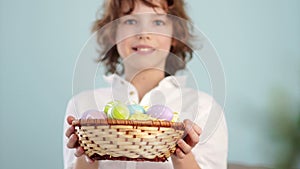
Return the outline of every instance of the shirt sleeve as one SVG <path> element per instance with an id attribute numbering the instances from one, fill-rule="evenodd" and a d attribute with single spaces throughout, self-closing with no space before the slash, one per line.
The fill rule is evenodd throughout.
<path id="1" fill-rule="evenodd" d="M 202 105 L 199 111 L 200 115 L 196 118 L 195 122 L 202 128 L 202 131 L 199 142 L 192 150 L 196 160 L 202 169 L 227 169 L 228 142 L 228 131 L 225 116 L 223 111 L 221 107 L 213 99 L 207 105 Z"/>
<path id="2" fill-rule="evenodd" d="M 69 125 L 66 120 L 66 119 L 68 116 L 72 116 L 76 117 L 75 114 L 74 99 L 71 99 L 68 104 L 67 107 L 65 115 L 63 131 L 63 151 L 64 165 L 64 169 L 72 169 L 74 167 L 75 161 L 75 157 L 74 152 L 75 154 L 75 149 L 70 149 L 66 146 L 68 141 L 68 139 L 65 135 L 65 132 Z"/>

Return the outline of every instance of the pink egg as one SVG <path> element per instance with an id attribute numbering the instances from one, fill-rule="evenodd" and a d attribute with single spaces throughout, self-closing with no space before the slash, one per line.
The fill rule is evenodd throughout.
<path id="1" fill-rule="evenodd" d="M 162 105 L 154 105 L 150 107 L 146 113 L 147 115 L 148 113 L 151 117 L 164 120 L 171 121 L 173 117 L 173 113 L 171 109 L 166 106 Z"/>
<path id="2" fill-rule="evenodd" d="M 84 112 L 81 118 L 82 119 L 105 119 L 107 118 L 106 114 L 102 111 L 95 110 L 91 109 L 93 110 L 89 110 L 85 112 Z"/>

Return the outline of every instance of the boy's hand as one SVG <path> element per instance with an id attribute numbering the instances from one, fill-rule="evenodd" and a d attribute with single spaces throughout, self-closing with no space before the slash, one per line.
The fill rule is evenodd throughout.
<path id="1" fill-rule="evenodd" d="M 75 132 L 75 128 L 72 124 L 72 121 L 76 119 L 72 116 L 68 116 L 66 120 L 67 120 L 67 123 L 71 126 L 66 130 L 65 134 L 67 138 L 69 138 L 67 145 L 67 147 L 71 149 L 75 148 L 76 150 L 74 154 L 76 157 L 80 157 L 80 156 L 84 155 L 84 150 L 83 148 L 79 146 L 77 134 L 76 136 Z M 86 156 L 86 160 L 88 163 L 92 163 L 95 161 L 91 159 Z"/>
<path id="2" fill-rule="evenodd" d="M 183 159 L 186 155 L 190 153 L 193 147 L 199 142 L 199 138 L 202 131 L 200 127 L 196 124 L 194 123 L 190 120 L 187 119 L 183 121 L 186 127 L 186 130 L 187 134 L 184 139 L 181 139 L 177 142 L 178 146 L 178 147 L 175 152 L 175 155 L 179 158 Z"/>

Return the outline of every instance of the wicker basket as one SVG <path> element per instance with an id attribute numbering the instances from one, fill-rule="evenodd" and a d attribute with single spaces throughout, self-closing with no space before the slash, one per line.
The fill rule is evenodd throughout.
<path id="1" fill-rule="evenodd" d="M 176 149 L 176 143 L 184 134 L 184 124 L 180 122 L 156 121 L 119 120 L 106 119 L 89 119 L 85 120 L 77 120 L 73 122 L 79 139 L 79 144 L 84 148 L 86 155 L 95 160 L 115 160 L 138 161 L 148 161 L 165 162 Z"/>

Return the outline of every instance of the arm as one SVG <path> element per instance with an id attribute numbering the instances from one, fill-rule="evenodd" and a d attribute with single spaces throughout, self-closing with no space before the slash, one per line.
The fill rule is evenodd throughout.
<path id="1" fill-rule="evenodd" d="M 192 169 L 200 169 L 199 165 L 198 165 L 196 160 L 195 160 L 194 156 L 191 152 L 187 154 L 186 154 L 184 158 L 180 159 L 181 158 L 175 157 L 173 155 L 172 160 L 174 168 L 175 169 L 187 169 L 185 168 Z"/>
<path id="2" fill-rule="evenodd" d="M 76 169 L 98 169 L 98 162 L 95 162 L 84 155 L 84 151 L 82 147 L 79 146 L 78 142 L 78 138 L 75 133 L 75 129 L 74 126 L 71 125 L 73 120 L 75 119 L 74 117 L 70 116 L 68 116 L 66 120 L 69 126 L 68 127 L 66 130 L 65 135 L 67 137 L 66 144 L 64 148 L 64 149 L 68 148 L 68 149 L 64 151 L 69 151 L 68 157 L 64 157 L 65 159 L 70 158 L 74 159 L 75 157 L 75 162 L 74 166 L 69 166 L 68 167 L 69 163 L 67 165 L 65 161 L 65 167 L 69 169 L 69 168 Z M 73 149 L 73 151 L 75 150 L 74 154 L 70 154 L 70 153 Z"/>
<path id="3" fill-rule="evenodd" d="M 187 135 L 184 139 L 184 140 L 181 139 L 177 142 L 178 146 L 178 147 L 175 152 L 175 155 L 172 156 L 172 160 L 174 168 L 175 169 L 187 169 L 185 168 L 194 169 L 200 169 L 200 168 L 197 162 L 194 157 L 193 153 L 191 151 L 194 146 L 199 142 L 199 137 L 201 133 L 201 128 L 190 120 L 184 120 L 184 121 L 186 128 Z"/>
<path id="4" fill-rule="evenodd" d="M 196 123 L 202 130 L 199 142 L 192 148 L 192 152 L 195 160 L 201 169 L 227 169 L 228 140 L 228 134 L 226 120 L 225 115 L 221 106 L 210 96 L 204 93 L 199 92 L 199 97 L 200 99 L 197 106 L 197 111 L 198 113 L 196 117 L 192 122 Z"/>
<path id="5" fill-rule="evenodd" d="M 86 161 L 88 160 L 83 156 L 79 157 L 78 157 L 76 161 L 74 169 L 98 169 L 98 162 L 94 162 L 90 163 Z"/>

